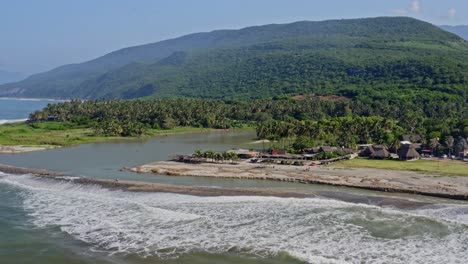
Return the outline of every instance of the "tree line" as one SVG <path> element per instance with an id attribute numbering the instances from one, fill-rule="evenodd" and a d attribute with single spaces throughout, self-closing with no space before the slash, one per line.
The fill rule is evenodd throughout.
<path id="1" fill-rule="evenodd" d="M 468 137 L 468 129 L 467 104 L 457 104 L 451 101 L 440 102 L 443 107 L 439 111 L 403 101 L 392 102 L 388 101 L 374 101 L 366 105 L 361 101 L 344 97 L 332 99 L 315 96 L 306 96 L 298 98 L 283 97 L 272 100 L 245 100 L 227 101 L 211 99 L 167 98 L 140 100 L 117 100 L 87 101 L 77 100 L 56 104 L 50 104 L 42 110 L 30 114 L 30 122 L 52 121 L 67 122 L 79 126 L 93 128 L 94 134 L 110 136 L 136 136 L 145 134 L 150 129 L 169 129 L 179 126 L 224 129 L 247 126 L 257 126 L 257 137 L 275 139 L 305 137 L 314 140 L 319 140 L 343 146 L 351 147 L 359 143 L 383 143 L 390 144 L 403 134 L 420 134 L 428 141 L 435 138 L 445 141 L 451 136 L 455 139 Z M 426 105 L 434 105 L 430 100 Z"/>

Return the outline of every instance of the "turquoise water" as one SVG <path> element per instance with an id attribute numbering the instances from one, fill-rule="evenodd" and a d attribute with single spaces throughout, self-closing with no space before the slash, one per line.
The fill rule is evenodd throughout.
<path id="1" fill-rule="evenodd" d="M 159 263 L 163 264 L 242 263 L 248 264 L 291 263 L 465 263 L 468 258 L 468 203 L 408 195 L 388 195 L 351 189 L 275 182 L 230 180 L 193 177 L 169 177 L 157 175 L 144 175 L 119 171 L 124 166 L 133 166 L 156 160 L 164 160 L 175 153 L 190 153 L 197 148 L 223 150 L 236 146 L 249 147 L 253 133 L 234 133 L 187 134 L 155 138 L 145 141 L 128 141 L 94 144 L 22 154 L 0 154 L 0 162 L 13 165 L 63 171 L 70 175 L 96 178 L 141 180 L 186 185 L 238 187 L 300 188 L 315 191 L 318 197 L 304 199 L 265 197 L 196 197 L 178 194 L 156 193 L 134 193 L 35 178 L 29 175 L 16 176 L 0 173 L 0 263 Z M 412 208 L 378 207 L 372 201 L 389 197 L 421 201 L 428 204 Z"/>

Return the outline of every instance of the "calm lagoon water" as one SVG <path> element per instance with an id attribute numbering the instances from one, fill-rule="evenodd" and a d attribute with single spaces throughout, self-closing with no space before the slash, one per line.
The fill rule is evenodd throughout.
<path id="1" fill-rule="evenodd" d="M 59 170 L 71 175 L 98 178 L 142 180 L 186 185 L 245 187 L 296 188 L 310 189 L 325 195 L 306 199 L 263 197 L 196 197 L 176 194 L 156 193 L 135 193 L 108 190 L 100 187 L 35 179 L 28 175 L 18 176 L 0 174 L 0 263 L 183 263 L 416 263 L 465 263 L 468 258 L 468 204 L 408 195 L 395 197 L 433 203 L 426 206 L 411 209 L 385 208 L 375 206 L 366 201 L 378 198 L 382 194 L 349 189 L 273 182 L 229 180 L 189 177 L 170 177 L 154 175 L 143 175 L 120 171 L 121 167 L 137 165 L 157 160 L 164 160 L 175 153 L 190 153 L 197 149 L 223 150 L 237 146 L 249 147 L 254 133 L 246 132 L 189 134 L 154 138 L 146 141 L 128 141 L 94 144 L 15 155 L 0 154 L 0 163 L 29 167 Z"/>

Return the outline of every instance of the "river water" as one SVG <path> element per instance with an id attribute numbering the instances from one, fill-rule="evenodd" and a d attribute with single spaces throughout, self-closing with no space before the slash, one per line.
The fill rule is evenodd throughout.
<path id="1" fill-rule="evenodd" d="M 72 176 L 83 176 L 95 178 L 142 180 L 174 184 L 219 187 L 256 187 L 308 189 L 318 193 L 317 197 L 304 199 L 265 197 L 197 197 L 177 194 L 157 193 L 135 193 L 34 178 L 28 175 L 18 176 L 0 174 L 0 263 L 183 263 L 444 263 L 465 263 L 468 258 L 468 203 L 408 195 L 383 195 L 379 193 L 351 189 L 275 182 L 230 180 L 190 177 L 170 177 L 155 175 L 144 175 L 119 171 L 124 166 L 133 166 L 157 160 L 164 160 L 175 153 L 190 153 L 197 149 L 225 150 L 236 146 L 253 147 L 247 143 L 254 137 L 251 132 L 226 133 L 188 134 L 154 138 L 146 141 L 127 141 L 94 144 L 22 154 L 0 154 L 0 163 L 62 171 Z M 404 199 L 423 203 L 414 207 L 379 207 L 370 202 L 381 197 Z"/>

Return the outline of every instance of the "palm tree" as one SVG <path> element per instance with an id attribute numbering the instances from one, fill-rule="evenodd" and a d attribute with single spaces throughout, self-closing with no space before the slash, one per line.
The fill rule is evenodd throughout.
<path id="1" fill-rule="evenodd" d="M 193 157 L 194 156 L 196 158 L 202 158 L 203 156 L 203 154 L 201 150 L 199 149 L 195 150 Z"/>
<path id="2" fill-rule="evenodd" d="M 213 158 L 215 161 L 216 162 L 221 161 L 219 160 L 223 160 L 223 158 L 222 154 L 221 154 L 217 152 L 215 152 L 213 156 Z"/>
<path id="3" fill-rule="evenodd" d="M 215 160 L 215 152 L 211 150 L 207 150 L 209 151 L 206 151 L 207 155 L 207 157 L 209 160 L 210 158 L 213 163 Z"/>
<path id="4" fill-rule="evenodd" d="M 397 137 L 395 137 L 391 144 L 391 147 L 389 148 L 393 149 L 396 153 L 400 148 L 401 146 L 401 142 L 399 138 Z"/>

